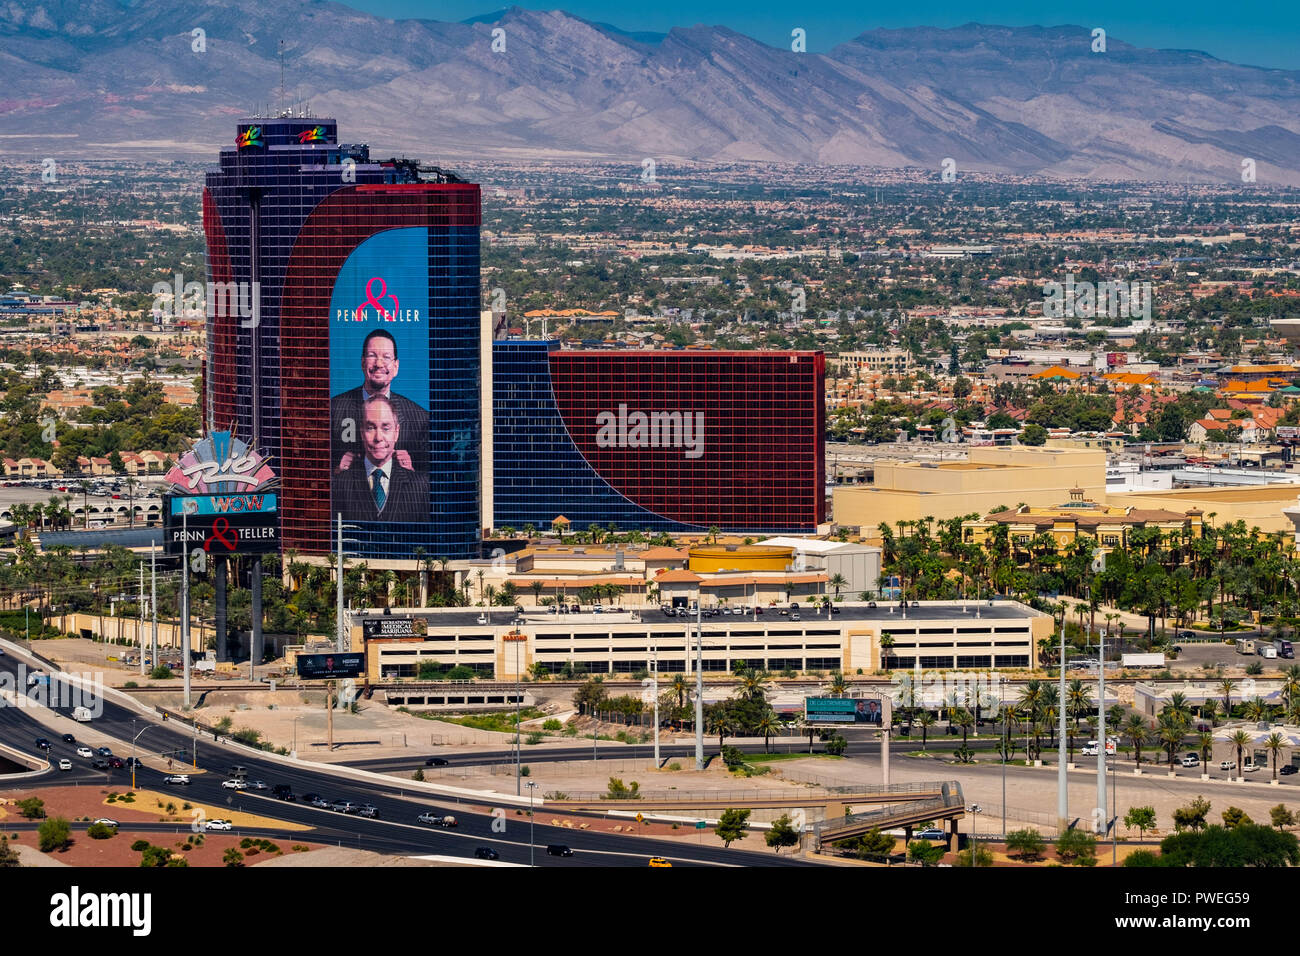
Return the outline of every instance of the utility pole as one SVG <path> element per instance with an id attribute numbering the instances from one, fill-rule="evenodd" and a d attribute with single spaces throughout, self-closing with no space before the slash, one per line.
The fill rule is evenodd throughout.
<path id="1" fill-rule="evenodd" d="M 327 732 L 327 753 L 332 753 L 333 747 L 333 701 L 335 682 L 332 680 L 326 683 Z"/>
<path id="2" fill-rule="evenodd" d="M 1066 727 L 1066 684 L 1064 664 L 1065 660 L 1065 640 L 1064 621 L 1060 629 L 1059 680 L 1058 709 L 1059 713 L 1058 746 L 1058 832 L 1064 832 L 1068 822 L 1068 797 Z"/>
<path id="3" fill-rule="evenodd" d="M 703 750 L 703 689 L 702 666 L 702 591 L 697 591 L 696 652 L 696 679 L 695 726 L 695 735 L 696 739 L 695 750 L 696 770 L 703 770 L 705 766 Z"/>
<path id="4" fill-rule="evenodd" d="M 145 618 L 144 605 L 144 576 L 143 561 L 139 566 L 139 597 L 138 601 L 139 609 L 139 621 L 137 635 L 137 643 L 139 651 L 140 674 L 144 675 L 144 624 Z"/>
<path id="5" fill-rule="evenodd" d="M 344 643 L 344 621 L 343 617 L 344 605 L 343 591 L 344 587 L 343 539 L 342 515 L 340 511 L 337 516 L 337 545 L 338 549 L 337 568 L 337 608 L 336 612 L 337 632 L 336 648 L 337 652 L 342 653 L 346 650 Z"/>
<path id="6" fill-rule="evenodd" d="M 1105 716 L 1105 682 L 1104 678 L 1106 629 L 1102 627 L 1099 631 L 1098 717 L 1097 793 L 1097 818 L 1096 825 L 1098 833 L 1103 833 L 1107 817 L 1106 767 L 1107 751 L 1107 734 Z"/>
<path id="7" fill-rule="evenodd" d="M 158 655 L 158 628 L 156 582 L 156 541 L 151 546 L 151 596 L 150 600 L 152 619 L 152 661 L 157 667 Z M 143 654 L 141 660 L 141 672 L 144 673 Z"/>
<path id="8" fill-rule="evenodd" d="M 660 765 L 660 737 L 659 733 L 660 723 L 658 686 L 657 677 L 657 644 L 652 651 L 652 690 L 654 698 L 654 759 L 656 770 Z"/>

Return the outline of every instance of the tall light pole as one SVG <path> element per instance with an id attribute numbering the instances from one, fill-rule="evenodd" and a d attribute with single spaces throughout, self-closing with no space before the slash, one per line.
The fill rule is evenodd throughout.
<path id="1" fill-rule="evenodd" d="M 518 796 L 521 792 L 521 696 L 519 658 L 519 645 L 526 640 L 526 636 L 517 629 L 503 636 L 503 641 L 514 643 L 515 647 L 516 679 L 515 683 L 516 709 L 516 739 L 515 743 L 516 755 L 516 791 Z"/>
<path id="2" fill-rule="evenodd" d="M 654 762 L 657 770 L 660 765 L 660 736 L 659 731 L 660 725 L 659 702 L 657 675 L 657 644 L 652 650 L 652 684 L 654 719 Z"/>
<path id="3" fill-rule="evenodd" d="M 1000 690 L 999 703 L 1002 716 L 1002 831 L 1004 841 L 1007 833 L 1006 820 L 1006 776 L 1008 735 L 1008 721 L 1006 711 L 1006 676 L 1000 676 Z"/>
<path id="4" fill-rule="evenodd" d="M 1059 718 L 1058 741 L 1058 832 L 1064 832 L 1068 818 L 1068 781 L 1067 777 L 1066 712 L 1065 645 L 1064 621 L 1060 629 L 1060 645 L 1058 665 L 1059 673 L 1059 683 L 1058 706 Z"/>
<path id="5" fill-rule="evenodd" d="M 702 591 L 697 590 L 696 653 L 696 678 L 695 729 L 696 744 L 695 749 L 696 770 L 703 770 L 705 766 L 703 748 L 703 694 L 702 659 Z"/>
<path id="6" fill-rule="evenodd" d="M 158 657 L 158 628 L 156 582 L 156 542 L 151 542 L 151 595 L 150 599 L 152 620 L 152 663 L 157 667 Z M 144 674 L 143 654 L 141 660 L 141 673 Z"/>
<path id="7" fill-rule="evenodd" d="M 530 867 L 535 866 L 535 860 L 534 823 L 535 819 L 534 804 L 535 788 L 538 786 L 536 782 L 531 780 L 526 784 L 530 789 L 530 812 L 529 816 L 530 824 Z"/>
<path id="8" fill-rule="evenodd" d="M 197 511 L 197 500 L 191 498 L 183 500 L 182 509 L 182 581 L 181 622 L 183 669 L 183 706 L 187 712 L 191 707 L 191 665 L 189 583 L 189 549 L 187 531 L 187 520 L 190 513 Z"/>
<path id="9" fill-rule="evenodd" d="M 337 539 L 338 543 L 337 572 L 337 604 L 336 617 L 337 627 L 336 648 L 337 652 L 342 653 L 346 650 L 344 643 L 344 623 L 343 618 L 344 600 L 343 596 L 344 584 L 343 533 L 342 515 L 340 511 L 337 516 Z"/>
<path id="10" fill-rule="evenodd" d="M 1104 833 L 1103 828 L 1107 815 L 1106 768 L 1107 748 L 1107 738 L 1105 714 L 1105 682 L 1104 677 L 1106 628 L 1099 628 L 1098 708 L 1098 740 L 1097 771 L 1097 818 L 1096 825 L 1099 833 Z"/>
<path id="11" fill-rule="evenodd" d="M 145 621 L 144 580 L 144 572 L 143 561 L 139 566 L 139 589 L 138 593 L 139 621 L 137 635 L 137 642 L 139 653 L 140 674 L 144 675 L 144 625 Z"/>

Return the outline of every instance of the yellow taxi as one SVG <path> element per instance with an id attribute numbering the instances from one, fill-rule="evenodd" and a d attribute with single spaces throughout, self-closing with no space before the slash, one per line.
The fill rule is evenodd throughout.
<path id="1" fill-rule="evenodd" d="M 672 867 L 672 863 L 664 857 L 651 857 L 648 863 L 649 867 Z"/>

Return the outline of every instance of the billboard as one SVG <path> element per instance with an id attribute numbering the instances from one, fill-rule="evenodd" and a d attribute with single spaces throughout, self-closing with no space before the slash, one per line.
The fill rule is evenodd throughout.
<path id="1" fill-rule="evenodd" d="M 400 638 L 423 637 L 427 634 L 427 622 L 423 619 L 403 618 L 387 616 L 381 617 L 370 617 L 363 619 L 362 626 L 365 638 Z"/>
<path id="2" fill-rule="evenodd" d="M 345 522 L 384 526 L 428 522 L 430 513 L 429 237 L 427 228 L 402 228 L 379 232 L 359 244 L 345 260 L 334 282 L 329 312 L 331 514 L 341 514 Z"/>
<path id="3" fill-rule="evenodd" d="M 180 555 L 198 549 L 212 555 L 276 553 L 280 545 L 278 514 L 273 510 L 235 514 L 190 513 L 183 521 L 181 509 L 185 500 L 195 500 L 184 496 L 167 496 L 164 523 L 165 552 L 170 555 Z"/>
<path id="4" fill-rule="evenodd" d="M 321 679 L 352 678 L 364 675 L 365 665 L 365 654 L 357 652 L 341 652 L 309 655 L 299 654 L 296 659 L 298 676 L 303 679 Z"/>
<path id="5" fill-rule="evenodd" d="M 858 698 L 810 697 L 805 699 L 805 718 L 808 723 L 841 724 L 861 724 L 877 726 L 884 726 L 887 704 L 884 698 Z"/>

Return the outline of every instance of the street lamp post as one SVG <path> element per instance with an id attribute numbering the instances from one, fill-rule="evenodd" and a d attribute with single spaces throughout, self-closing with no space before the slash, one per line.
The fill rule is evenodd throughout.
<path id="1" fill-rule="evenodd" d="M 521 695 L 519 661 L 519 645 L 527 639 L 525 635 L 517 629 L 517 624 L 515 630 L 503 636 L 504 641 L 514 643 L 515 647 L 516 679 L 516 687 L 515 691 L 516 701 L 516 789 L 518 796 L 521 792 Z"/>
<path id="2" fill-rule="evenodd" d="M 530 812 L 529 816 L 530 824 L 530 867 L 535 866 L 535 861 L 534 823 L 535 819 L 534 804 L 535 788 L 538 786 L 536 782 L 530 780 L 527 784 L 530 790 Z"/>
<path id="3" fill-rule="evenodd" d="M 1106 764 L 1108 745 L 1105 715 L 1105 682 L 1104 677 L 1106 628 L 1099 628 L 1098 709 L 1098 744 L 1097 771 L 1097 828 L 1103 827 L 1107 814 L 1106 773 Z"/>
<path id="4" fill-rule="evenodd" d="M 132 789 L 134 790 L 136 786 L 136 770 L 137 766 L 136 755 L 136 742 L 140 736 L 150 728 L 147 726 L 134 735 L 132 740 L 131 761 Z M 137 721 L 133 718 L 132 723 L 133 733 Z"/>
<path id="5" fill-rule="evenodd" d="M 1006 714 L 1006 676 L 1000 676 L 1000 706 L 1002 710 L 1002 812 L 1002 827 L 1003 839 L 1006 840 L 1006 777 L 1007 755 L 1007 742 L 1008 722 Z"/>

